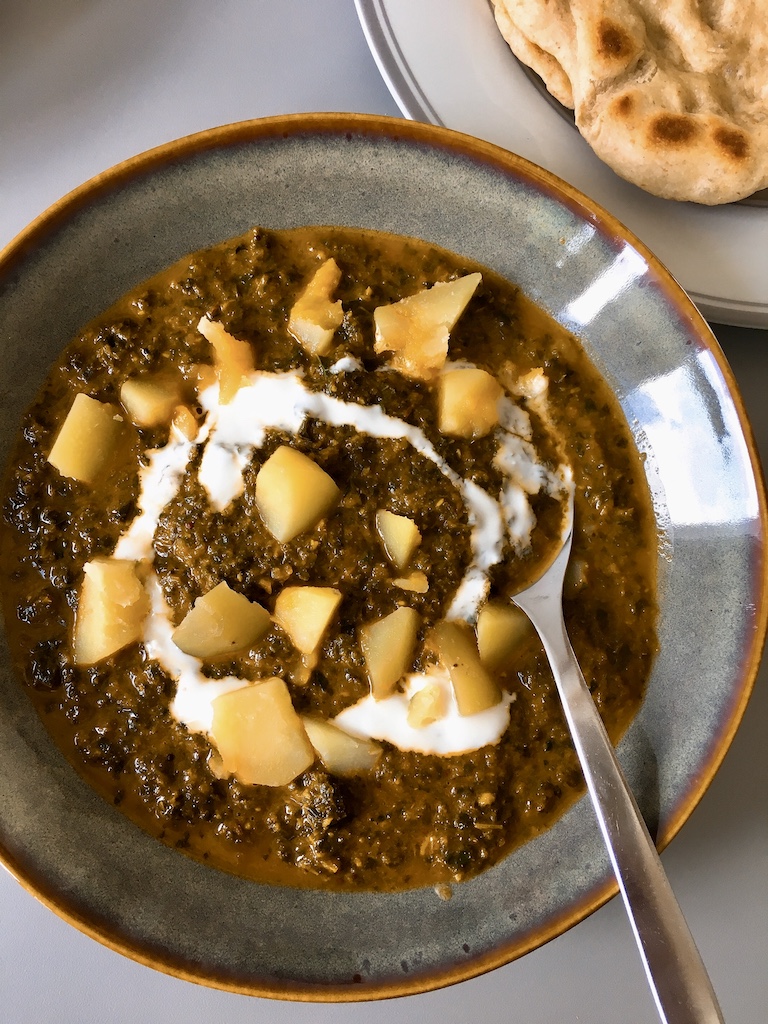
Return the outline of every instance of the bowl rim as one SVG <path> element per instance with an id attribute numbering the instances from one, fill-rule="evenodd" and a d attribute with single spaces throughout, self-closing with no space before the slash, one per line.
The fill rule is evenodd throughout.
<path id="1" fill-rule="evenodd" d="M 690 327 L 698 343 L 712 354 L 732 399 L 746 444 L 758 501 L 760 532 L 760 575 L 754 598 L 754 629 L 744 657 L 740 686 L 732 694 L 729 716 L 713 739 L 711 755 L 694 782 L 680 798 L 656 839 L 658 850 L 663 850 L 684 825 L 719 769 L 744 714 L 757 675 L 768 630 L 768 578 L 765 539 L 768 535 L 768 503 L 764 476 L 755 438 L 740 390 L 722 349 L 699 311 L 667 268 L 623 223 L 575 187 L 523 157 L 481 139 L 438 126 L 381 115 L 334 112 L 289 114 L 234 122 L 180 137 L 131 157 L 95 175 L 53 203 L 0 250 L 0 283 L 74 215 L 130 182 L 208 151 L 304 135 L 357 136 L 419 145 L 455 154 L 536 185 L 603 231 L 633 246 L 665 285 L 681 319 Z M 137 962 L 185 980 L 236 993 L 298 1001 L 341 1002 L 391 998 L 433 990 L 472 978 L 516 959 L 576 925 L 618 893 L 617 883 L 611 877 L 571 905 L 570 910 L 542 923 L 525 941 L 509 941 L 464 963 L 418 975 L 359 986 L 292 982 L 243 984 L 228 975 L 215 976 L 128 937 L 110 923 L 91 921 L 4 847 L 0 839 L 0 861 L 28 892 L 78 930 Z"/>

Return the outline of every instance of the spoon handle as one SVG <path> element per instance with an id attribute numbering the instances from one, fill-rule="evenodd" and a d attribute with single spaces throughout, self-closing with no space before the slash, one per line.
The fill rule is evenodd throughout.
<path id="1" fill-rule="evenodd" d="M 628 785 L 576 659 L 565 628 L 560 601 L 547 599 L 533 588 L 513 599 L 530 618 L 545 647 L 599 823 L 605 840 L 661 1020 L 666 1024 L 724 1024 L 712 985 L 637 804 Z"/>

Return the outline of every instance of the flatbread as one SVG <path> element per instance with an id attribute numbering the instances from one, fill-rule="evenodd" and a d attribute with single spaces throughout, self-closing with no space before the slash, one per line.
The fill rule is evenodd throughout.
<path id="1" fill-rule="evenodd" d="M 538 42 L 534 43 L 518 26 L 512 19 L 505 6 L 498 2 L 494 11 L 497 23 L 504 37 L 517 57 L 539 75 L 545 82 L 549 91 L 561 104 L 572 109 L 574 105 L 573 91 L 570 79 L 558 57 L 565 41 L 557 29 L 569 27 L 565 19 L 549 22 L 543 19 L 529 29 L 537 34 Z M 575 39 L 570 38 L 571 46 Z"/>
<path id="2" fill-rule="evenodd" d="M 572 0 L 492 0 L 499 29 L 517 57 L 540 75 L 553 96 L 574 110 L 577 128 L 599 156 L 620 175 L 659 197 L 714 205 L 735 201 L 768 186 L 768 0 Z"/>

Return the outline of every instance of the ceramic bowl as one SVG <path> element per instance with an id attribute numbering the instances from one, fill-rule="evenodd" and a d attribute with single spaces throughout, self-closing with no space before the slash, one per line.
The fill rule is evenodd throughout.
<path id="1" fill-rule="evenodd" d="M 653 255 L 616 220 L 568 185 L 514 155 L 478 140 L 418 123 L 357 115 L 299 115 L 221 127 L 162 147 L 108 171 L 57 203 L 0 254 L 0 340 L 4 385 L 0 424 L 3 465 L 19 420 L 55 356 L 79 328 L 131 287 L 187 253 L 261 224 L 278 229 L 307 224 L 345 224 L 418 236 L 482 262 L 507 277 L 577 335 L 620 399 L 646 464 L 659 524 L 660 650 L 641 711 L 619 747 L 620 760 L 661 847 L 680 829 L 716 772 L 739 722 L 756 673 L 766 626 L 766 507 L 755 447 L 733 377 L 713 336 L 687 297 Z M 616 891 L 591 805 L 583 798 L 549 831 L 441 901 L 431 888 L 393 894 L 320 892 L 257 885 L 205 867 L 147 837 L 83 783 L 53 746 L 11 668 L 4 642 L 0 662 L 0 856 L 21 883 L 75 926 L 130 957 L 176 976 L 244 993 L 297 999 L 348 1000 L 408 994 L 465 979 L 522 955 L 582 919 Z"/>

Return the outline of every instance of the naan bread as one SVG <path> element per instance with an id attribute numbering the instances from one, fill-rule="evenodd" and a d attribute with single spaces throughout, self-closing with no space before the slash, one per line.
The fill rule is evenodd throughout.
<path id="1" fill-rule="evenodd" d="M 498 26 L 516 56 L 540 75 L 551 93 L 563 104 L 574 109 L 577 128 L 599 156 L 619 174 L 647 191 L 666 198 L 714 205 L 735 201 L 768 186 L 768 0 L 493 0 Z"/>

